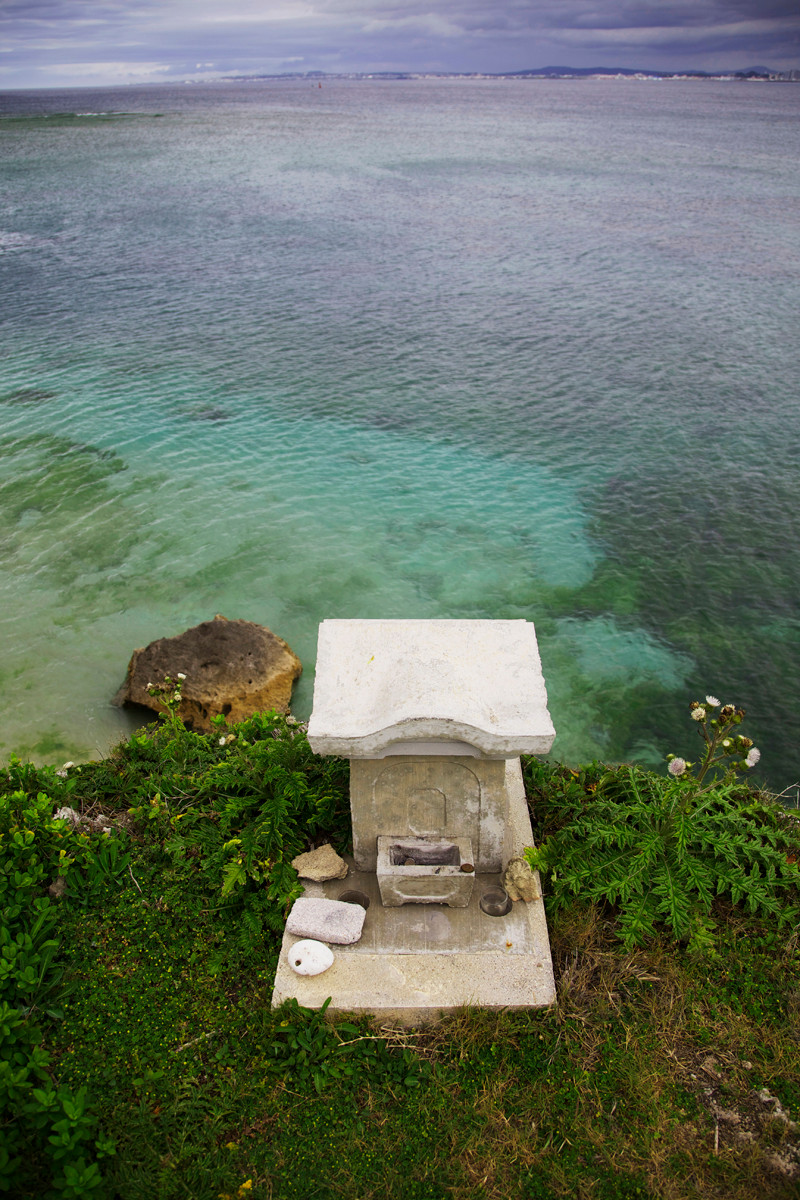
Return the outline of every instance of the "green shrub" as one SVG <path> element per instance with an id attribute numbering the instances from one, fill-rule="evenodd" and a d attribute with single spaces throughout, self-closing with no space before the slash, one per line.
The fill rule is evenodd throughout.
<path id="1" fill-rule="evenodd" d="M 270 987 L 286 910 L 298 887 L 290 859 L 312 841 L 330 840 L 343 851 L 350 838 L 347 762 L 314 756 L 301 725 L 272 713 L 204 735 L 185 730 L 173 706 L 159 723 L 138 733 L 106 759 L 59 772 L 14 761 L 0 775 L 0 920 L 8 935 L 0 949 L 0 1193 L 57 1198 L 116 1196 L 379 1195 L 402 1197 L 454 1194 L 656 1196 L 683 1183 L 705 1198 L 724 1193 L 755 1200 L 788 1194 L 765 1183 L 773 1142 L 728 1141 L 722 1128 L 719 1156 L 710 1152 L 715 1133 L 699 1063 L 712 1054 L 725 1078 L 710 1075 L 718 1104 L 745 1105 L 755 1087 L 770 1087 L 786 1106 L 797 1102 L 797 938 L 786 935 L 785 922 L 797 910 L 800 845 L 794 816 L 731 778 L 704 788 L 675 762 L 668 778 L 598 764 L 572 769 L 525 760 L 525 776 L 552 903 L 563 906 L 576 895 L 597 905 L 564 909 L 550 927 L 560 1003 L 552 1012 L 456 1012 L 434 1029 L 408 1033 L 290 1004 L 271 1010 Z M 663 929 L 701 946 L 713 925 L 715 920 L 716 970 L 659 942 L 632 955 L 611 946 L 617 929 L 628 947 Z M 83 812 L 118 814 L 130 831 L 105 837 L 77 832 L 51 814 L 67 802 Z M 725 768 L 713 723 L 706 728 L 707 779 Z M 46 885 L 60 873 L 69 883 L 65 900 L 51 904 Z M 736 762 L 750 768 L 741 743 L 735 740 Z M 713 902 L 719 892 L 740 905 Z"/>
<path id="2" fill-rule="evenodd" d="M 311 839 L 327 838 L 343 851 L 350 840 L 348 763 L 340 759 L 322 759 L 312 753 L 303 727 L 291 717 L 273 712 L 256 716 L 230 727 L 218 718 L 215 733 L 203 735 L 186 730 L 173 712 L 117 749 L 109 762 L 84 767 L 82 786 L 113 803 L 125 802 L 137 837 L 143 840 L 154 860 L 168 864 L 173 887 L 189 905 L 192 895 L 203 895 L 208 903 L 227 905 L 229 915 L 237 914 L 238 937 L 244 951 L 251 952 L 261 943 L 265 932 L 282 933 L 287 909 L 302 890 L 290 861 L 309 846 Z"/>
<path id="3" fill-rule="evenodd" d="M 712 906 L 715 896 L 726 896 L 749 913 L 772 917 L 779 925 L 797 917 L 800 898 L 800 822 L 779 805 L 731 778 L 704 789 L 693 778 L 665 778 L 627 764 L 613 769 L 597 764 L 574 770 L 525 759 L 524 774 L 541 844 L 525 853 L 531 865 L 545 874 L 551 905 L 559 909 L 575 898 L 588 902 L 605 902 L 618 908 L 618 933 L 626 949 L 642 944 L 662 928 L 695 950 L 711 947 L 713 937 Z"/>
<path id="4" fill-rule="evenodd" d="M 96 1160 L 114 1151 L 113 1144 L 98 1135 L 97 1122 L 90 1111 L 84 1088 L 74 1093 L 53 1083 L 50 1054 L 42 1048 L 42 1021 L 61 1015 L 53 1005 L 63 971 L 58 962 L 57 910 L 44 890 L 57 874 L 78 889 L 82 873 L 76 862 L 92 861 L 88 836 L 76 834 L 66 821 L 53 819 L 53 800 L 43 791 L 33 797 L 20 790 L 0 795 L 0 1190 L 19 1194 L 31 1192 L 70 1200 L 98 1193 L 103 1183 Z"/>
<path id="5" fill-rule="evenodd" d="M 431 1065 L 405 1046 L 391 1046 L 387 1037 L 376 1035 L 366 1022 L 362 1027 L 346 1022 L 332 1023 L 324 1017 L 330 1001 L 329 997 L 318 1011 L 300 1006 L 295 1000 L 287 1000 L 277 1013 L 273 1040 L 263 1061 L 269 1070 L 291 1077 L 294 1086 L 314 1088 L 318 1093 L 331 1085 L 339 1087 L 348 1082 L 359 1086 L 368 1081 L 374 1086 L 403 1090 L 416 1088 L 431 1074 Z"/>

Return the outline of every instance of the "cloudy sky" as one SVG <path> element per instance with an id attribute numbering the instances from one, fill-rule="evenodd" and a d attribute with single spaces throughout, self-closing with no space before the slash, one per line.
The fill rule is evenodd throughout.
<path id="1" fill-rule="evenodd" d="M 306 71 L 509 71 L 553 65 L 719 70 L 764 66 L 780 70 L 800 68 L 800 11 L 797 0 L 0 0 L 0 88 L 26 88 L 133 83 L 236 74 Z"/>

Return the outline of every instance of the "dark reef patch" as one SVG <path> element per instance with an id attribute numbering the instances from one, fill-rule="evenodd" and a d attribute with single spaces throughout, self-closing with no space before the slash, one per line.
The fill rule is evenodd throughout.
<path id="1" fill-rule="evenodd" d="M 0 404 L 13 405 L 39 404 L 55 398 L 56 393 L 47 389 L 32 388 L 20 388 L 0 394 Z"/>

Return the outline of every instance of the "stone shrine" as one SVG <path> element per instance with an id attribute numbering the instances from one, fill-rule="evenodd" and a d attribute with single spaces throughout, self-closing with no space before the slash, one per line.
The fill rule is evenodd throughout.
<path id="1" fill-rule="evenodd" d="M 314 700 L 307 736 L 314 752 L 350 758 L 353 856 L 349 878 L 306 885 L 305 897 L 333 900 L 355 893 L 367 909 L 360 941 L 334 948 L 334 963 L 324 974 L 301 978 L 288 968 L 288 953 L 297 938 L 285 934 L 272 1004 L 294 995 L 303 1006 L 318 1007 L 330 996 L 332 1010 L 367 1011 L 413 1022 L 465 1004 L 499 1007 L 543 1006 L 555 1000 L 552 967 L 541 895 L 530 901 L 495 903 L 501 871 L 533 841 L 518 758 L 521 753 L 546 754 L 554 739 L 533 623 L 522 620 L 326 620 L 320 626 Z"/>

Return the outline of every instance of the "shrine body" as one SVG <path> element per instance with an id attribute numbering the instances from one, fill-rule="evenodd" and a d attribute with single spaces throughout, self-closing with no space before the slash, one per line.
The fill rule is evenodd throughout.
<path id="1" fill-rule="evenodd" d="M 525 620 L 352 620 L 327 620 L 320 625 L 313 708 L 307 739 L 315 753 L 349 758 L 353 844 L 348 879 L 307 885 L 305 895 L 333 899 L 348 891 L 367 903 L 362 936 L 356 944 L 333 948 L 336 962 L 324 975 L 300 979 L 285 967 L 292 935 L 285 936 L 272 1003 L 291 996 L 314 1008 L 331 996 L 331 1009 L 374 1012 L 413 1023 L 467 1003 L 503 1007 L 540 1006 L 554 1002 L 553 977 L 542 898 L 513 903 L 500 918 L 481 898 L 498 889 L 503 869 L 533 841 L 521 775 L 520 754 L 548 754 L 554 739 L 534 626 Z"/>

